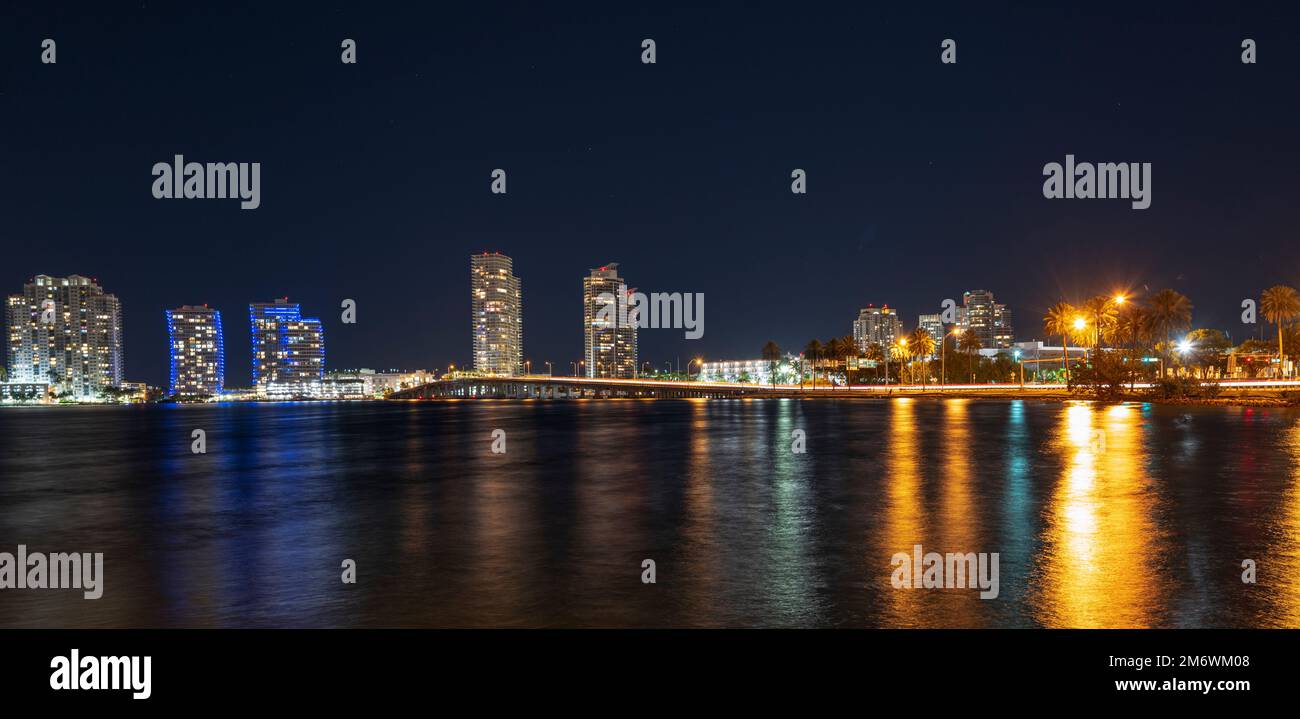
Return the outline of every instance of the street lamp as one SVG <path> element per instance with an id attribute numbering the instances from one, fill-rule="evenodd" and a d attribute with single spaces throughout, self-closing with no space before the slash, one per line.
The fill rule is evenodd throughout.
<path id="1" fill-rule="evenodd" d="M 956 337 L 960 335 L 963 329 L 959 326 L 954 328 L 951 332 L 946 333 L 941 339 L 941 386 L 946 388 L 946 340 L 949 335 Z"/>
<path id="2" fill-rule="evenodd" d="M 548 376 L 553 376 L 553 371 L 552 362 L 547 361 L 544 363 L 547 367 L 547 372 Z"/>
<path id="3" fill-rule="evenodd" d="M 900 358 L 905 360 L 908 359 L 907 350 L 908 340 L 905 336 L 898 339 L 898 344 L 900 348 Z M 900 370 L 900 389 L 902 384 L 901 379 L 901 367 Z"/>
<path id="4" fill-rule="evenodd" d="M 700 372 L 702 372 L 702 366 L 703 362 L 702 358 L 697 357 L 688 362 L 687 379 L 689 379 L 690 371 L 689 373 L 691 363 L 698 364 L 697 379 Z"/>

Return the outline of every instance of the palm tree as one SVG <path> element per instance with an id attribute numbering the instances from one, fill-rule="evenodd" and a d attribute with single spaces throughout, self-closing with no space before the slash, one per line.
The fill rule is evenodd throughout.
<path id="1" fill-rule="evenodd" d="M 1285 368 L 1284 337 L 1284 325 L 1289 323 L 1300 315 L 1300 296 L 1294 288 L 1288 286 L 1278 285 L 1264 291 L 1261 300 L 1261 309 L 1267 321 L 1278 325 L 1278 352 L 1280 369 Z"/>
<path id="2" fill-rule="evenodd" d="M 975 384 L 975 376 L 976 364 L 975 355 L 982 347 L 981 343 L 975 333 L 970 331 L 965 331 L 960 336 L 958 340 L 959 349 L 968 354 L 968 363 L 970 367 L 971 379 L 971 383 Z"/>
<path id="3" fill-rule="evenodd" d="M 876 375 L 878 380 L 880 377 L 880 371 L 879 363 L 885 358 L 880 344 L 872 342 L 868 345 L 864 354 L 864 358 L 877 364 L 877 371 Z"/>
<path id="4" fill-rule="evenodd" d="M 897 342 L 890 345 L 889 350 L 890 355 L 897 361 L 901 363 L 906 363 L 910 356 L 909 347 L 901 342 Z M 902 384 L 903 377 L 901 367 L 900 370 L 900 384 Z"/>
<path id="5" fill-rule="evenodd" d="M 917 327 L 910 333 L 909 342 L 909 349 L 911 349 L 915 357 L 924 358 L 928 358 L 934 353 L 936 346 L 935 340 L 925 328 Z M 928 368 L 923 364 L 922 381 L 923 387 L 928 381 Z"/>
<path id="6" fill-rule="evenodd" d="M 1118 315 L 1118 308 L 1113 297 L 1100 295 L 1089 299 L 1085 302 L 1082 310 L 1090 328 L 1089 336 L 1091 346 L 1095 350 L 1099 348 L 1103 337 L 1113 337 L 1114 330 Z"/>
<path id="7" fill-rule="evenodd" d="M 1128 361 L 1131 365 L 1135 362 L 1137 345 L 1146 335 L 1148 327 L 1148 315 L 1146 309 L 1135 302 L 1130 302 L 1122 307 L 1118 314 L 1114 328 L 1114 336 L 1113 343 L 1120 344 L 1127 340 L 1129 350 L 1128 355 Z M 1132 391 L 1135 381 L 1135 367 L 1129 367 Z"/>
<path id="8" fill-rule="evenodd" d="M 1073 306 L 1066 302 L 1058 302 L 1049 309 L 1044 319 L 1044 331 L 1049 336 L 1062 336 L 1063 350 L 1062 363 L 1068 387 L 1070 382 L 1070 378 L 1068 362 L 1068 336 L 1073 330 L 1073 324 L 1077 314 Z"/>
<path id="9" fill-rule="evenodd" d="M 1165 379 L 1166 373 L 1165 353 L 1168 354 L 1172 332 L 1190 327 L 1193 305 L 1187 297 L 1171 289 L 1164 289 L 1152 296 L 1149 303 L 1149 326 L 1154 337 L 1165 337 L 1164 348 L 1161 354 L 1161 378 Z"/>
<path id="10" fill-rule="evenodd" d="M 775 389 L 776 383 L 776 369 L 781 357 L 781 348 L 773 341 L 769 340 L 762 348 L 762 358 L 769 363 L 770 374 L 773 388 Z"/>
<path id="11" fill-rule="evenodd" d="M 817 359 L 823 351 L 823 346 L 820 341 L 814 338 L 807 343 L 804 350 L 804 354 L 812 363 L 812 377 L 814 390 L 816 387 L 817 373 Z M 801 369 L 801 386 L 802 384 L 802 371 Z"/>
<path id="12" fill-rule="evenodd" d="M 846 384 L 851 384 L 850 380 L 850 372 L 849 368 L 850 360 L 858 356 L 858 346 L 852 335 L 846 335 L 839 338 L 840 346 L 839 358 L 844 362 L 845 370 L 845 378 Z"/>

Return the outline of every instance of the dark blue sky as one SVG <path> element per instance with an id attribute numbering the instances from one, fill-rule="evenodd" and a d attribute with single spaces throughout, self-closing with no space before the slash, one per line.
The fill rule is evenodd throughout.
<path id="1" fill-rule="evenodd" d="M 1296 241 L 1300 44 L 1295 11 L 1240 9 L 1033 9 L 966 3 L 953 7 L 730 5 L 702 11 L 646 2 L 637 8 L 520 5 L 315 3 L 310 10 L 223 3 L 221 7 L 7 8 L 0 29 L 0 290 L 13 293 L 33 274 L 91 274 L 124 302 L 127 377 L 161 384 L 167 379 L 165 307 L 206 302 L 224 311 L 229 385 L 249 384 L 247 303 L 287 295 L 326 323 L 329 366 L 437 367 L 469 360 L 468 254 L 490 248 L 511 255 L 524 286 L 525 357 L 565 368 L 581 354 L 581 279 L 590 267 L 617 260 L 631 284 L 647 291 L 704 292 L 706 335 L 688 342 L 679 330 L 643 330 L 642 359 L 755 356 L 768 338 L 795 349 L 811 338 L 847 334 L 860 306 L 885 303 L 900 307 L 907 324 L 968 288 L 988 288 L 1013 308 L 1020 339 L 1038 338 L 1046 306 L 1123 286 L 1174 287 L 1192 297 L 1198 326 L 1218 326 L 1241 338 L 1240 301 L 1277 282 L 1300 284 L 1300 253 Z M 1068 153 L 1086 161 L 1153 162 L 1153 207 L 1136 212 L 1124 201 L 1044 200 L 1042 166 Z M 197 162 L 260 161 L 262 206 L 242 211 L 234 201 L 154 200 L 150 167 L 179 153 Z M 500 166 L 510 174 L 507 196 L 489 194 L 490 171 Z M 790 170 L 799 166 L 810 174 L 807 196 L 790 194 Z M 339 324 L 343 298 L 358 300 L 358 325 Z M 1259 64 L 1239 62 L 1243 37 L 1259 42 Z M 958 42 L 958 65 L 939 64 L 940 41 Z M 338 61 L 344 37 L 358 41 L 358 65 Z M 44 37 L 58 41 L 58 64 L 39 64 Z M 641 64 L 640 41 L 658 42 L 658 64 Z"/>

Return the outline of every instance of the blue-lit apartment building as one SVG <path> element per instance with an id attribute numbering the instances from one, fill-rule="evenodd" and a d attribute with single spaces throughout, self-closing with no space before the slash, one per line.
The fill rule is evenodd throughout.
<path id="1" fill-rule="evenodd" d="M 205 305 L 197 306 L 187 305 L 166 311 L 169 340 L 170 366 L 169 395 L 184 397 L 213 397 L 221 394 L 224 389 L 225 376 L 224 347 L 221 313 Z"/>
<path id="2" fill-rule="evenodd" d="M 252 343 L 252 376 L 256 393 L 262 397 L 282 399 L 321 397 L 325 366 L 323 328 L 319 319 L 302 317 L 299 305 L 284 298 L 271 302 L 250 304 L 250 319 Z"/>

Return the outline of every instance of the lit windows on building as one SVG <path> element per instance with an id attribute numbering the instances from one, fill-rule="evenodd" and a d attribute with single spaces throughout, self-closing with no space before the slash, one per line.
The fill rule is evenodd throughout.
<path id="1" fill-rule="evenodd" d="M 319 319 L 302 317 L 299 305 L 283 298 L 274 302 L 250 304 L 250 326 L 252 338 L 252 369 L 254 386 L 259 396 L 283 399 L 321 397 L 325 366 L 325 354 L 323 328 Z"/>
<path id="2" fill-rule="evenodd" d="M 173 396 L 190 397 L 208 397 L 220 395 L 224 389 L 225 373 L 223 331 L 220 311 L 205 306 L 187 306 L 166 311 L 170 351 L 170 375 L 168 393 Z"/>
<path id="3" fill-rule="evenodd" d="M 474 369 L 481 374 L 511 376 L 523 374 L 522 307 L 521 281 L 513 273 L 513 260 L 501 253 L 484 253 L 470 256 L 471 282 L 472 348 Z"/>

